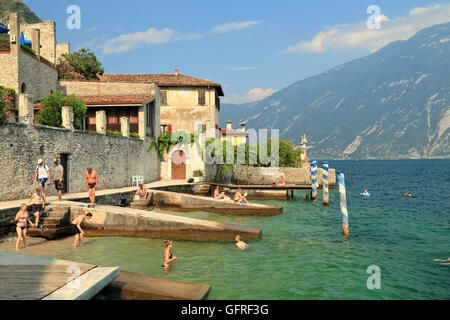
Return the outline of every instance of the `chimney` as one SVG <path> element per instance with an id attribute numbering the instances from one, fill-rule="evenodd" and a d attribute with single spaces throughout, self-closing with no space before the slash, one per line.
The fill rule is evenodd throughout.
<path id="1" fill-rule="evenodd" d="M 176 68 L 174 72 L 175 76 L 179 76 L 179 70 L 177 69 Z"/>
<path id="2" fill-rule="evenodd" d="M 225 122 L 228 124 L 226 124 L 226 128 L 230 130 L 232 129 L 232 121 L 229 120 Z"/>
<path id="3" fill-rule="evenodd" d="M 245 131 L 245 126 L 246 126 L 245 122 L 240 124 L 241 126 L 241 131 Z"/>
<path id="4" fill-rule="evenodd" d="M 40 30 L 38 29 L 32 29 L 31 42 L 32 40 L 32 48 L 36 53 L 36 54 L 40 60 Z"/>

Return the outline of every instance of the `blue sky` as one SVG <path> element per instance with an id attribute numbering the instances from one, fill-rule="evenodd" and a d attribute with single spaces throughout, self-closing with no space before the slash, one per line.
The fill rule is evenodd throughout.
<path id="1" fill-rule="evenodd" d="M 73 50 L 86 46 L 92 49 L 103 63 L 106 73 L 171 73 L 177 67 L 181 73 L 211 80 L 222 84 L 226 97 L 222 101 L 237 103 L 258 100 L 294 82 L 324 71 L 338 65 L 369 54 L 391 41 L 409 38 L 420 29 L 439 23 L 450 21 L 450 1 L 398 0 L 347 0 L 343 1 L 321 0 L 312 1 L 294 0 L 289 1 L 243 0 L 212 1 L 208 0 L 184 1 L 124 0 L 23 0 L 42 20 L 55 20 L 57 27 L 57 42 L 70 42 Z M 77 5 L 81 10 L 81 28 L 72 30 L 65 27 L 69 14 L 65 12 L 70 5 Z M 367 9 L 371 4 L 380 7 L 380 29 L 368 29 L 366 21 L 373 13 L 368 14 Z"/>

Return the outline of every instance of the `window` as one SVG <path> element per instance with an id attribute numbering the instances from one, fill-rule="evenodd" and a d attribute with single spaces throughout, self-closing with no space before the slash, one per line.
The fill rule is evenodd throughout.
<path id="1" fill-rule="evenodd" d="M 26 85 L 25 83 L 24 83 L 22 83 L 21 88 L 21 93 L 26 93 L 26 88 L 27 90 Z"/>
<path id="2" fill-rule="evenodd" d="M 199 90 L 198 91 L 198 105 L 203 105 L 201 106 L 205 105 L 205 89 L 201 89 Z"/>
<path id="3" fill-rule="evenodd" d="M 197 125 L 197 130 L 199 133 L 203 133 L 206 132 L 206 124 L 200 124 L 202 123 L 198 124 Z"/>
<path id="4" fill-rule="evenodd" d="M 160 100 L 161 98 L 160 103 L 162 105 L 167 105 L 167 91 L 160 91 Z"/>
<path id="5" fill-rule="evenodd" d="M 146 131 L 149 133 L 146 135 L 150 136 L 152 136 L 154 135 L 153 126 L 154 118 L 153 114 L 154 106 L 154 102 L 152 102 L 146 104 L 146 111 L 147 115 L 146 120 L 146 127 L 150 130 Z"/>

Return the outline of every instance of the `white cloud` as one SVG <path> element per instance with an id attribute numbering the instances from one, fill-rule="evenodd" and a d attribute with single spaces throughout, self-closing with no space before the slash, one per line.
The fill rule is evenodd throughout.
<path id="1" fill-rule="evenodd" d="M 250 102 L 257 101 L 261 100 L 271 95 L 277 91 L 277 90 L 270 88 L 265 89 L 259 88 L 253 88 L 246 93 L 244 94 L 233 94 L 229 96 L 226 96 L 222 99 L 224 103 L 233 103 L 238 104 Z"/>
<path id="2" fill-rule="evenodd" d="M 427 7 L 416 7 L 410 10 L 409 12 L 409 16 L 411 16 L 424 13 L 431 10 L 436 9 L 440 7 L 440 5 L 437 5 L 433 6 L 431 5 Z"/>
<path id="3" fill-rule="evenodd" d="M 221 25 L 213 27 L 209 31 L 201 33 L 181 35 L 181 36 L 175 39 L 176 41 L 185 40 L 193 40 L 202 38 L 210 34 L 216 34 L 225 33 L 242 29 L 248 28 L 261 23 L 264 21 L 243 21 L 241 22 L 231 22 L 225 23 Z"/>
<path id="4" fill-rule="evenodd" d="M 112 39 L 107 40 L 103 46 L 103 54 L 119 53 L 131 50 L 137 47 L 142 44 L 158 44 L 168 42 L 171 40 L 174 33 L 174 31 L 169 28 L 166 28 L 159 30 L 155 28 L 150 28 L 147 30 L 142 32 L 138 32 L 130 34 L 124 34 Z"/>
<path id="5" fill-rule="evenodd" d="M 229 22 L 212 28 L 209 32 L 210 33 L 224 33 L 228 32 L 242 29 L 251 27 L 258 24 L 262 23 L 262 21 L 246 21 L 242 22 Z"/>
<path id="6" fill-rule="evenodd" d="M 408 17 L 401 17 L 390 19 L 384 15 L 380 15 L 381 29 L 375 29 L 371 30 L 367 28 L 366 21 L 358 23 L 337 25 L 327 27 L 317 33 L 311 41 L 302 41 L 286 49 L 284 53 L 319 53 L 336 50 L 344 50 L 360 48 L 373 52 L 393 41 L 400 40 L 406 40 L 420 30 L 436 24 L 448 22 L 450 19 L 450 4 L 440 6 L 418 7 L 411 9 Z"/>
<path id="7" fill-rule="evenodd" d="M 255 67 L 249 66 L 229 66 L 227 67 L 226 68 L 233 71 L 247 71 L 256 69 Z"/>

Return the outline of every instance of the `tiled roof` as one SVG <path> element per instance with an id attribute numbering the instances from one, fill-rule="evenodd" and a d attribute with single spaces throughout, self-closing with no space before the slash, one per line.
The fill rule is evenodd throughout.
<path id="1" fill-rule="evenodd" d="M 146 96 L 140 95 L 131 95 L 129 96 L 95 96 L 81 97 L 86 105 L 111 105 L 134 104 L 140 104 L 154 97 L 146 94 Z M 41 104 L 35 104 L 33 108 L 37 109 L 41 108 Z"/>
<path id="2" fill-rule="evenodd" d="M 147 100 L 148 100 L 154 97 L 146 94 L 146 96 L 142 95 L 131 95 L 127 96 L 93 96 L 81 97 L 84 101 L 86 105 L 109 105 L 130 104 L 141 104 Z"/>
<path id="3" fill-rule="evenodd" d="M 220 84 L 208 80 L 196 78 L 188 75 L 181 74 L 175 75 L 177 74 L 105 74 L 99 77 L 100 81 L 109 82 L 123 82 L 146 83 L 156 83 L 159 87 L 170 86 L 187 86 L 202 87 L 207 86 L 218 87 L 219 93 L 222 97 L 224 95 L 222 88 Z"/>

